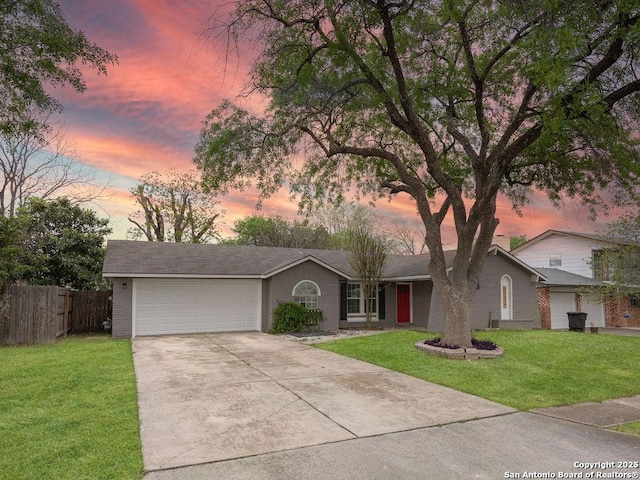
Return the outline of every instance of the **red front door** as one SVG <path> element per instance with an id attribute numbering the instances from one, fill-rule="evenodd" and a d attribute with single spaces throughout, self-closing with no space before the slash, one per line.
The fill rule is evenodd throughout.
<path id="1" fill-rule="evenodd" d="M 410 323 L 410 285 L 402 284 L 397 284 L 397 323 Z"/>

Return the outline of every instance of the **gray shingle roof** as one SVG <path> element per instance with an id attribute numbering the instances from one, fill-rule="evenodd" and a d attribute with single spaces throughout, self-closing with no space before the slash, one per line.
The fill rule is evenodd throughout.
<path id="1" fill-rule="evenodd" d="M 576 274 L 554 268 L 536 268 L 536 270 L 543 274 L 547 279 L 543 283 L 547 285 L 560 286 L 593 286 L 602 285 L 602 282 Z"/>
<path id="2" fill-rule="evenodd" d="M 271 247 L 149 242 L 117 240 L 109 240 L 103 268 L 104 276 L 136 276 L 167 275 L 267 277 L 280 270 L 307 259 L 326 265 L 349 279 L 355 274 L 350 264 L 351 252 L 335 250 L 303 249 Z M 428 276 L 429 255 L 421 255 L 416 258 L 411 256 L 389 255 L 384 273 L 384 277 Z"/>
<path id="3" fill-rule="evenodd" d="M 352 273 L 348 258 L 349 252 L 319 250 L 266 247 L 153 242 L 109 240 L 102 273 L 107 277 L 125 273 L 127 276 L 144 275 L 244 276 L 251 277 L 264 276 L 275 270 L 307 257 L 313 257 L 320 261 L 328 264 L 348 276 Z"/>
<path id="4" fill-rule="evenodd" d="M 346 278 L 352 278 L 356 276 L 350 264 L 351 253 L 347 251 L 269 247 L 153 242 L 116 240 L 109 240 L 102 273 L 108 277 L 122 276 L 126 277 L 149 276 L 236 277 L 267 278 L 278 272 L 303 261 L 310 260 L 324 265 Z M 391 279 L 428 278 L 430 254 L 420 255 L 388 255 L 382 278 Z M 456 251 L 445 251 L 445 261 L 450 265 Z"/>

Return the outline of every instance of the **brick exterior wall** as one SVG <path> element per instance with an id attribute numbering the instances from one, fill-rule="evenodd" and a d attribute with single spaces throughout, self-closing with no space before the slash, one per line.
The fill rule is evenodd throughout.
<path id="1" fill-rule="evenodd" d="M 112 283 L 113 292 L 112 329 L 112 336 L 115 338 L 132 338 L 132 300 L 133 282 L 131 278 L 113 278 Z M 126 283 L 126 288 L 124 287 Z"/>
<path id="2" fill-rule="evenodd" d="M 614 299 L 607 301 L 605 306 L 606 316 L 606 327 L 640 327 L 640 307 L 630 305 L 630 299 L 628 296 L 621 299 Z"/>
<path id="3" fill-rule="evenodd" d="M 577 312 L 582 312 L 582 299 L 580 295 L 578 293 L 576 296 L 576 306 Z"/>
<path id="4" fill-rule="evenodd" d="M 546 329 L 551 329 L 551 308 L 550 287 L 537 287 L 537 296 L 538 306 L 540 314 L 541 328 Z"/>

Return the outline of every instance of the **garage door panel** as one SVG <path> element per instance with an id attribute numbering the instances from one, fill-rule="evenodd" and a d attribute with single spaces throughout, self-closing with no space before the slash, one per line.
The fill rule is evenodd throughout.
<path id="1" fill-rule="evenodd" d="M 261 285 L 259 280 L 136 280 L 134 284 L 134 327 L 136 335 L 147 335 L 257 330 L 260 313 L 260 299 Z"/>
<path id="2" fill-rule="evenodd" d="M 605 327 L 605 312 L 603 303 L 599 302 L 595 299 L 592 299 L 586 296 L 582 296 L 581 303 L 582 311 L 587 313 L 586 326 Z"/>
<path id="3" fill-rule="evenodd" d="M 567 312 L 572 312 L 576 311 L 576 297 L 575 293 L 559 292 L 552 292 L 550 293 L 551 307 L 551 329 L 569 329 Z"/>

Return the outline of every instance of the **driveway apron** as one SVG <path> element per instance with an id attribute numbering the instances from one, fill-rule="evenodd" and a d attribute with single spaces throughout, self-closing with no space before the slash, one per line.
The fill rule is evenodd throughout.
<path id="1" fill-rule="evenodd" d="M 510 413 L 516 410 L 480 398 L 353 359 L 258 332 L 139 338 L 133 340 L 134 363 L 137 381 L 141 436 L 145 471 L 152 471 L 218 461 L 384 434 Z"/>

